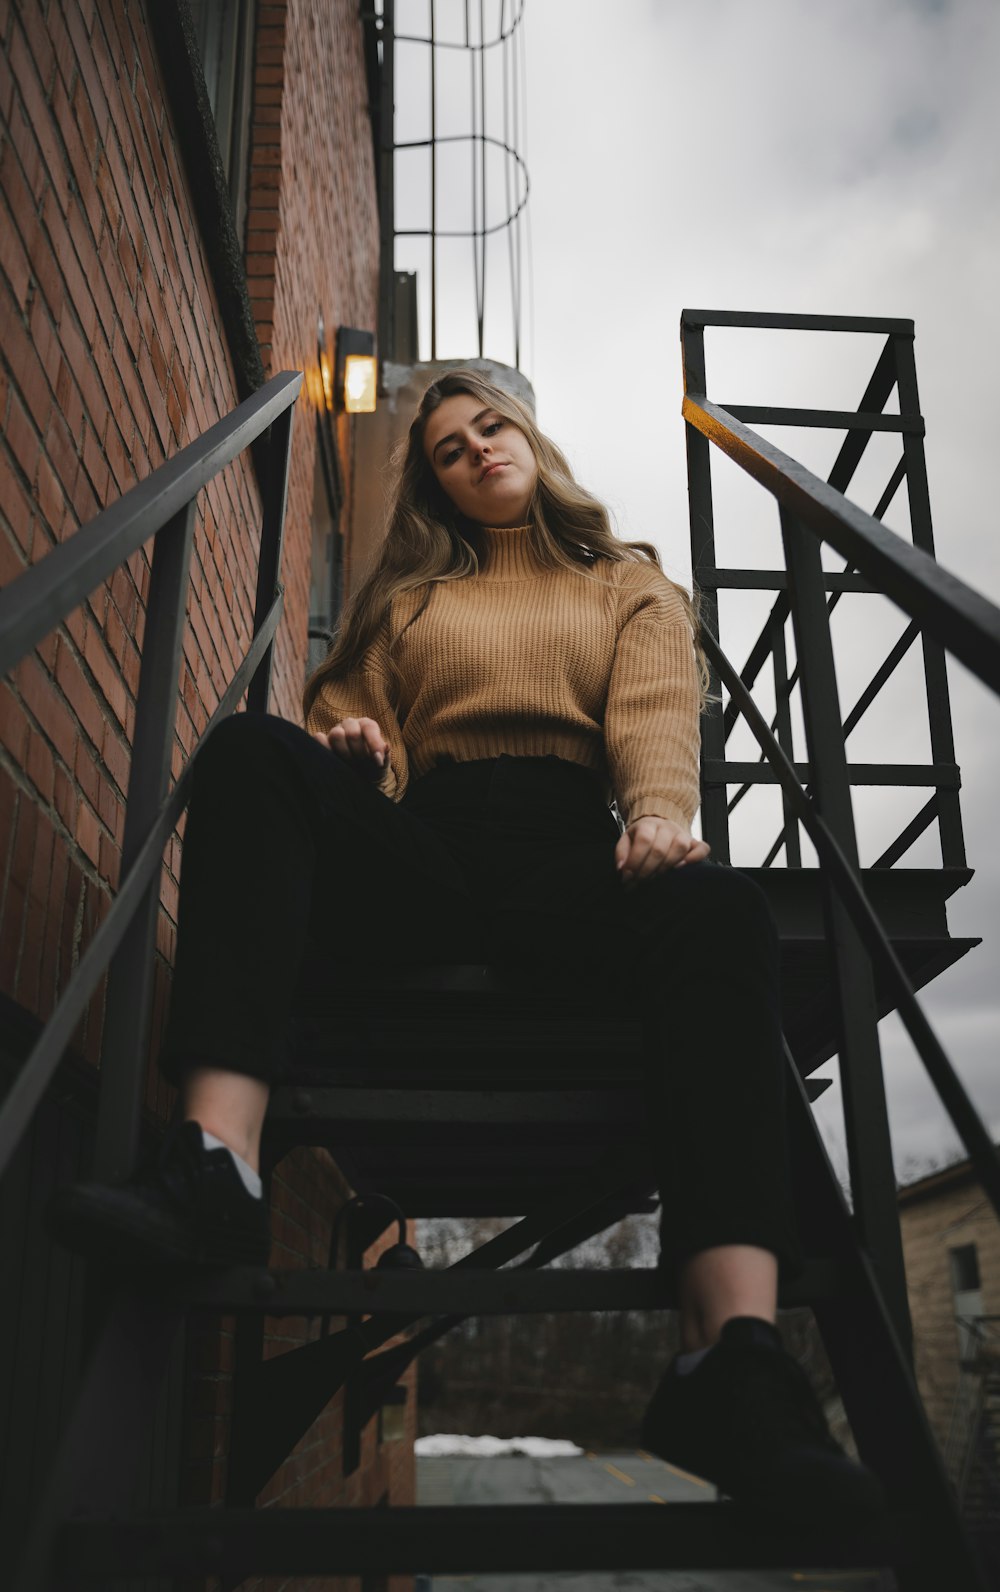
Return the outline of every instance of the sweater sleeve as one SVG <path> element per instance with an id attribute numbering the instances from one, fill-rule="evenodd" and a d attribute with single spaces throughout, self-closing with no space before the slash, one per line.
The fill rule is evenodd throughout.
<path id="1" fill-rule="evenodd" d="M 624 575 L 619 604 L 617 641 L 605 712 L 604 731 L 606 757 L 618 804 L 626 823 L 651 814 L 690 826 L 699 805 L 699 682 L 693 638 L 684 607 L 670 582 L 659 571 L 651 570 L 634 579 Z"/>
<path id="2" fill-rule="evenodd" d="M 389 761 L 375 786 L 397 803 L 402 797 L 408 784 L 408 757 L 394 703 L 384 630 L 369 649 L 358 668 L 343 678 L 323 681 L 307 717 L 305 726 L 308 731 L 327 731 L 346 717 L 368 717 L 376 720 L 389 745 Z"/>

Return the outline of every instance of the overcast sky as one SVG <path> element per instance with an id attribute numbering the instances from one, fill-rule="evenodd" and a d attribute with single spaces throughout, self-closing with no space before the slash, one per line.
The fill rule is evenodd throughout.
<path id="1" fill-rule="evenodd" d="M 530 274 L 524 254 L 522 367 L 534 385 L 540 424 L 567 452 L 580 479 L 610 506 L 622 537 L 653 541 L 672 577 L 690 581 L 678 325 L 682 306 L 912 317 L 939 560 L 1000 602 L 993 423 L 998 345 L 1000 102 L 1000 7 L 984 0 L 706 0 L 526 0 L 523 36 L 527 121 L 518 130 L 530 177 Z M 922 998 L 975 1104 L 1000 1138 L 999 989 L 1000 865 L 992 827 L 1000 765 L 1000 706 L 957 665 L 950 670 L 969 859 L 977 876 L 950 906 L 951 933 L 985 939 Z M 881 345 L 872 337 L 714 331 L 707 336 L 709 394 L 717 400 L 856 408 Z M 889 1019 L 881 1031 L 897 1174 L 910 1179 L 923 1163 L 958 1158 L 960 1144 L 898 1022 Z M 720 456 L 715 478 L 720 563 L 772 566 L 781 559 L 772 500 Z M 926 761 L 918 669 L 912 659 L 848 744 L 852 761 Z M 882 600 L 858 596 L 841 601 L 835 632 L 845 711 L 906 623 Z M 476 354 L 472 246 L 464 240 L 440 247 L 439 357 Z M 926 798 L 926 792 L 855 792 L 862 860 L 872 861 Z M 509 255 L 501 233 L 487 252 L 486 355 L 512 362 Z M 426 136 L 426 50 L 400 45 L 397 57 L 397 139 Z M 759 789 L 734 826 L 734 862 L 757 865 L 775 833 L 774 794 Z M 437 90 L 443 131 L 467 131 L 471 88 L 466 57 L 443 52 Z M 469 224 L 468 147 L 451 145 L 438 168 L 440 224 Z M 722 608 L 722 645 L 740 665 L 767 609 L 755 596 L 737 594 Z M 819 432 L 773 430 L 766 435 L 824 475 L 842 438 Z M 897 458 L 891 438 L 876 438 L 852 495 L 871 509 Z M 426 189 L 415 153 L 397 165 L 397 225 L 415 225 Z M 816 1108 L 837 1168 L 845 1169 L 839 1085 Z M 500 51 L 490 51 L 487 130 L 503 137 Z M 419 269 L 427 356 L 427 255 L 421 243 L 399 241 L 396 265 Z M 399 31 L 427 32 L 429 0 L 396 0 Z M 487 166 L 489 221 L 499 220 L 505 195 L 499 154 Z M 465 5 L 436 0 L 439 35 L 460 38 Z M 905 863 L 937 865 L 937 846 L 925 837 Z M 486 36 L 495 31 L 501 4 L 490 0 Z M 906 533 L 902 502 L 886 521 Z"/>

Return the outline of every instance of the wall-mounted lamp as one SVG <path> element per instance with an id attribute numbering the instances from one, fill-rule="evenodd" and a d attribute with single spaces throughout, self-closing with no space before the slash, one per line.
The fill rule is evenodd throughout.
<path id="1" fill-rule="evenodd" d="M 374 333 L 354 328 L 338 327 L 336 339 L 336 367 L 333 385 L 334 406 L 349 413 L 370 413 L 376 410 L 377 370 Z"/>

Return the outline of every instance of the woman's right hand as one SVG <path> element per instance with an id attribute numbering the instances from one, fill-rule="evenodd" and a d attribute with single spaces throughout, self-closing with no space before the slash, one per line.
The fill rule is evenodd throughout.
<path id="1" fill-rule="evenodd" d="M 345 718 L 327 732 L 312 732 L 314 738 L 351 764 L 361 775 L 378 781 L 389 765 L 389 746 L 377 722 L 370 718 Z"/>

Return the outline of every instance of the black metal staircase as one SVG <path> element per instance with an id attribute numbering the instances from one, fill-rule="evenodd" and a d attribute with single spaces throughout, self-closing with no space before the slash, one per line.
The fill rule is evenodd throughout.
<path id="1" fill-rule="evenodd" d="M 672 1285 L 656 1271 L 544 1270 L 548 1261 L 656 1199 L 642 1115 L 640 1035 L 607 993 L 521 967 L 340 967 L 312 1006 L 297 1014 L 297 1074 L 274 1095 L 264 1137 L 266 1169 L 297 1145 L 327 1145 L 358 1192 L 390 1194 L 410 1216 L 503 1214 L 520 1220 L 446 1271 L 234 1271 L 192 1284 L 119 1282 L 14 1584 L 20 1592 L 204 1573 L 233 1588 L 249 1575 L 788 1567 L 891 1567 L 901 1592 L 986 1592 L 989 1582 L 966 1530 L 912 1378 L 909 1320 L 876 1023 L 882 1012 L 899 1010 L 998 1213 L 1000 1165 L 989 1138 L 912 994 L 975 943 L 949 938 L 945 903 L 966 879 L 943 659 L 947 648 L 1000 692 L 1000 612 L 934 563 L 909 323 L 685 312 L 683 326 L 694 564 L 718 695 L 703 723 L 703 826 L 717 858 L 729 859 L 727 787 L 780 783 L 785 811 L 779 844 L 753 875 L 769 894 L 782 933 L 793 1169 L 808 1263 L 781 1305 L 812 1305 L 861 1455 L 884 1479 L 892 1505 L 887 1521 L 862 1534 L 765 1526 L 734 1505 L 255 1511 L 256 1494 L 337 1390 L 345 1387 L 355 1439 L 422 1347 L 469 1314 L 671 1308 Z M 911 616 L 924 652 L 932 753 L 929 768 L 873 773 L 933 789 L 918 824 L 939 824 L 942 869 L 894 869 L 920 827 L 911 823 L 874 868 L 859 869 L 849 786 L 874 775 L 848 763 L 827 616 L 842 592 L 882 591 Z M 821 415 L 848 435 L 829 482 L 821 481 L 750 430 L 746 422 L 820 423 L 819 412 L 724 409 L 707 399 L 702 335 L 707 323 L 882 332 L 887 341 L 857 414 Z M 188 1312 L 236 1313 L 240 1332 L 226 1508 L 135 1515 L 131 1472 L 172 1337 Z M 754 572 L 716 568 L 709 444 L 723 448 L 778 500 L 786 555 L 784 569 Z M 16 660 L 81 597 L 125 556 L 115 539 L 80 531 L 103 551 L 70 580 L 71 541 L 0 597 L 5 663 Z M 280 523 L 293 378 L 284 376 L 261 391 L 254 425 L 271 424 L 271 553 L 261 572 L 255 647 L 219 712 L 234 708 L 273 629 Z M 139 809 L 111 930 L 86 966 L 90 989 L 139 899 L 155 900 L 156 860 L 185 795 L 179 786 L 158 817 L 165 786 Z M 892 480 L 910 491 L 913 547 L 843 496 L 870 435 L 882 428 L 902 435 L 902 461 Z M 99 1174 L 129 1165 L 137 1135 L 137 1042 L 104 1069 Z M 848 1210 L 811 1113 L 815 1069 L 834 1052 L 841 1058 L 854 1210 Z M 717 590 L 754 583 L 776 591 L 771 617 L 740 675 L 719 647 Z M 0 1172 L 41 1098 L 73 1022 L 59 1016 L 0 1114 Z M 347 1324 L 277 1358 L 261 1358 L 263 1316 L 344 1317 Z M 760 763 L 727 762 L 726 739 L 741 714 L 762 748 Z M 796 679 L 801 689 L 809 761 L 795 763 L 788 703 Z M 773 732 L 749 692 L 766 661 L 777 682 Z M 152 732 L 167 742 L 173 697 L 161 677 Z M 821 540 L 850 561 L 836 576 L 822 568 Z M 821 865 L 802 867 L 798 826 L 806 829 Z M 149 998 L 138 993 L 130 1033 L 143 1033 Z M 148 491 L 140 542 L 160 528 Z M 797 668 L 787 667 L 785 621 L 793 624 Z M 326 1007 L 336 1007 L 336 1053 L 329 1047 Z M 266 669 L 254 687 L 256 705 L 266 703 Z M 131 495 L 107 514 L 128 519 Z M 883 414 L 895 387 L 901 415 Z M 87 995 L 63 996 L 72 1015 Z"/>

